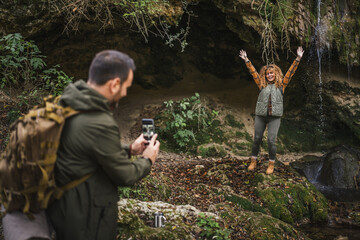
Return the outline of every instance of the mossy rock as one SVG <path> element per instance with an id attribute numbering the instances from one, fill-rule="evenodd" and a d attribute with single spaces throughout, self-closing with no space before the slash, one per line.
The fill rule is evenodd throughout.
<path id="1" fill-rule="evenodd" d="M 250 211 L 257 212 L 261 212 L 265 214 L 266 214 L 266 212 L 265 208 L 259 205 L 260 204 L 253 203 L 249 200 L 237 194 L 233 193 L 231 194 L 226 194 L 224 195 L 226 200 L 236 204 L 238 206 L 245 210 Z"/>
<path id="2" fill-rule="evenodd" d="M 201 145 L 197 147 L 197 154 L 198 156 L 207 157 L 225 157 L 227 154 L 227 152 L 224 147 L 218 144 L 210 143 L 212 144 L 207 144 Z"/>
<path id="3" fill-rule="evenodd" d="M 200 215 L 211 218 L 215 222 L 219 223 L 219 225 L 224 226 L 223 220 L 213 213 L 207 212 L 202 212 L 194 207 L 189 205 L 181 205 L 177 206 L 163 202 L 144 202 L 133 199 L 123 199 L 118 202 L 119 217 L 118 218 L 118 230 L 120 239 L 140 239 L 144 240 L 157 239 L 194 239 L 194 236 L 199 236 L 204 229 L 197 225 L 196 222 Z M 157 228 L 154 227 L 154 216 L 156 212 L 162 212 L 166 218 L 165 227 Z"/>
<path id="4" fill-rule="evenodd" d="M 132 187 L 120 187 L 119 190 L 120 197 L 129 198 L 134 198 L 145 201 L 157 201 L 167 199 L 170 197 L 174 189 L 169 186 L 171 186 L 169 178 L 164 175 L 164 174 L 160 173 L 155 175 L 149 175 L 136 184 Z M 177 191 L 183 192 L 185 190 L 179 189 Z"/>
<path id="5" fill-rule="evenodd" d="M 257 186 L 255 193 L 264 202 L 264 206 L 269 209 L 273 217 L 277 218 L 285 222 L 292 224 L 300 221 L 304 219 L 309 219 L 314 223 L 327 221 L 328 217 L 328 206 L 327 199 L 309 182 L 304 178 L 300 181 L 297 182 L 278 178 L 274 175 L 259 174 Z"/>
<path id="6" fill-rule="evenodd" d="M 216 207 L 218 213 L 225 221 L 229 222 L 230 228 L 232 230 L 235 232 L 242 232 L 245 236 L 238 237 L 242 239 L 270 240 L 275 239 L 279 240 L 288 239 L 308 239 L 304 234 L 296 230 L 293 226 L 278 219 L 262 213 L 260 212 L 240 211 L 236 208 L 231 207 L 225 204 L 217 204 Z"/>

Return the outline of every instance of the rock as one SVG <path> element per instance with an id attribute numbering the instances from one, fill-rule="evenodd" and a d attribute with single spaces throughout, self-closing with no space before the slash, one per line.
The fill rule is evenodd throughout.
<path id="1" fill-rule="evenodd" d="M 119 228 L 119 237 L 122 239 L 204 239 L 202 233 L 223 233 L 231 231 L 225 227 L 225 221 L 238 239 L 307 239 L 305 235 L 297 231 L 290 225 L 277 219 L 259 212 L 250 212 L 236 209 L 225 204 L 218 204 L 211 207 L 216 213 L 206 212 L 202 212 L 194 207 L 189 205 L 174 205 L 162 202 L 143 202 L 133 199 L 123 199 L 118 202 L 119 216 L 118 222 Z M 154 228 L 154 212 L 162 212 L 166 218 L 165 227 L 161 228 Z M 203 224 L 210 223 L 214 225 L 205 227 L 198 222 L 199 217 L 204 219 Z M 216 222 L 221 227 L 215 227 Z M 209 239 L 214 236 L 206 235 Z M 212 232 L 212 228 L 217 231 Z"/>
<path id="2" fill-rule="evenodd" d="M 320 157 L 312 155 L 305 155 L 305 156 L 298 160 L 290 163 L 290 166 L 303 176 L 304 176 L 311 182 L 312 182 L 316 181 L 321 169 L 323 165 L 322 157 Z"/>
<path id="3" fill-rule="evenodd" d="M 328 153 L 324 156 L 323 165 L 319 176 L 318 181 L 324 185 L 339 188 L 344 188 L 357 189 L 360 185 L 360 151 L 345 145 L 341 145 L 330 149 Z"/>
<path id="4" fill-rule="evenodd" d="M 308 239 L 304 234 L 294 229 L 291 225 L 284 222 L 280 220 L 265 214 L 258 212 L 240 211 L 229 206 L 224 204 L 218 204 L 216 207 L 219 215 L 229 222 L 233 222 L 235 220 L 236 224 L 232 223 L 232 227 L 237 234 L 235 239 L 304 239 Z M 240 234 L 246 231 L 246 238 Z"/>
<path id="5" fill-rule="evenodd" d="M 323 194 L 316 189 L 313 185 L 304 178 L 300 181 L 292 181 L 277 177 L 276 175 L 267 175 L 262 173 L 257 175 L 255 180 L 257 186 L 255 194 L 262 199 L 264 203 L 263 207 L 268 208 L 272 216 L 285 222 L 292 224 L 303 220 L 307 218 L 311 220 L 313 223 L 326 221 L 328 218 L 328 208 L 327 201 Z"/>
<path id="6" fill-rule="evenodd" d="M 360 192 L 359 188 L 360 182 L 360 151 L 349 146 L 344 145 L 340 145 L 330 149 L 326 154 L 321 157 L 311 156 L 305 156 L 297 161 L 290 164 L 295 170 L 306 177 L 309 181 L 315 185 L 317 189 L 323 193 L 327 198 L 336 201 L 347 202 L 356 201 L 360 201 Z"/>
<path id="7" fill-rule="evenodd" d="M 200 234 L 204 230 L 196 224 L 197 219 L 201 216 L 212 219 L 213 221 L 223 225 L 223 220 L 215 214 L 208 212 L 202 212 L 194 207 L 189 205 L 174 205 L 159 201 L 155 202 L 144 202 L 133 199 L 123 199 L 118 202 L 119 218 L 118 217 L 119 235 L 120 239 L 194 239 L 194 237 Z M 162 212 L 166 218 L 165 227 L 159 228 L 154 228 L 154 216 L 155 212 Z"/>

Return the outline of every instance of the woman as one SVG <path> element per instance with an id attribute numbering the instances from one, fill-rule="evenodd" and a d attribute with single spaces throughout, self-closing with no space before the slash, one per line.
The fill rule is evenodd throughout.
<path id="1" fill-rule="evenodd" d="M 283 114 L 283 94 L 287 86 L 295 72 L 302 57 L 304 52 L 303 47 L 298 47 L 297 52 L 297 57 L 292 64 L 284 77 L 280 68 L 274 64 L 267 65 L 262 67 L 259 75 L 258 73 L 250 61 L 247 56 L 246 51 L 240 50 L 239 56 L 244 60 L 249 71 L 260 90 L 256 106 L 255 115 L 255 127 L 254 142 L 252 148 L 251 162 L 248 168 L 249 172 L 255 169 L 257 162 L 257 158 L 266 125 L 268 125 L 268 137 L 269 159 L 269 164 L 265 174 L 273 174 L 276 156 L 276 139 L 280 124 L 280 119 Z"/>

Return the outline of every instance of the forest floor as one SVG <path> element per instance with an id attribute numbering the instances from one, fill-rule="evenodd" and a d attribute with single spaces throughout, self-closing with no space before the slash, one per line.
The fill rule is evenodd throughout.
<path id="1" fill-rule="evenodd" d="M 255 195 L 255 187 L 251 182 L 257 174 L 266 172 L 267 162 L 264 155 L 261 159 L 255 170 L 251 172 L 246 170 L 249 163 L 248 157 L 237 157 L 211 158 L 193 157 L 171 153 L 161 153 L 152 170 L 152 175 L 162 174 L 171 179 L 171 189 L 184 189 L 189 192 L 195 199 L 193 202 L 197 208 L 203 211 L 208 211 L 209 206 L 224 201 L 223 196 L 210 198 L 206 191 L 201 192 L 194 190 L 196 185 L 200 183 L 204 184 L 211 188 L 219 186 L 220 182 L 216 177 L 209 177 L 208 171 L 216 165 L 226 164 L 232 170 L 226 175 L 230 180 L 230 186 L 236 193 L 240 194 L 255 203 L 262 205 L 262 200 Z M 352 220 L 350 216 L 354 213 L 360 212 L 360 203 L 342 202 L 335 202 L 328 199 L 329 211 L 329 220 L 327 224 L 318 227 L 321 228 L 327 226 L 346 226 L 356 229 L 355 235 L 360 237 L 360 225 Z M 288 154 L 279 157 L 280 164 L 275 169 L 273 174 L 280 178 L 287 179 L 292 179 L 298 182 L 304 181 L 294 172 L 289 165 L 290 162 L 300 158 L 303 154 Z M 169 199 L 169 203 L 181 205 L 181 192 L 178 199 Z M 302 231 L 302 224 L 309 224 L 306 222 L 296 223 L 295 227 Z M 279 185 L 278 188 L 282 189 L 289 188 L 286 185 Z M 331 239 L 336 239 L 338 232 L 334 232 Z M 198 168 L 200 171 L 193 171 Z M 357 238 L 348 238 L 352 240 Z"/>
<path id="2" fill-rule="evenodd" d="M 256 203 L 261 204 L 261 200 L 254 193 L 254 186 L 250 183 L 256 174 L 265 172 L 267 165 L 267 161 L 261 161 L 254 172 L 247 172 L 248 156 L 237 156 L 229 155 L 223 158 L 205 158 L 198 156 L 190 156 L 183 154 L 170 153 L 161 151 L 152 171 L 151 175 L 161 174 L 165 175 L 170 181 L 172 185 L 171 189 L 184 189 L 192 193 L 194 199 L 195 207 L 204 211 L 208 210 L 209 205 L 218 203 L 224 201 L 223 196 L 215 197 L 210 198 L 206 191 L 200 192 L 194 190 L 194 184 L 202 183 L 211 187 L 216 187 L 219 183 L 218 179 L 209 177 L 206 173 L 215 165 L 225 164 L 231 167 L 232 171 L 227 176 L 231 181 L 231 188 Z M 153 109 L 161 106 L 163 102 L 171 99 L 176 100 L 193 95 L 193 93 L 179 93 L 179 88 L 174 88 L 171 90 L 165 90 L 160 92 L 156 90 L 140 90 L 135 85 L 132 89 L 128 97 L 122 99 L 118 111 L 117 118 L 120 123 L 120 128 L 123 143 L 130 143 L 141 132 L 140 125 L 141 118 L 154 118 Z M 213 99 L 212 103 L 224 112 L 231 112 L 239 121 L 243 122 L 248 132 L 252 132 L 253 124 L 253 120 L 250 114 L 253 109 L 253 104 L 256 100 L 256 94 L 251 93 L 257 88 L 250 84 L 247 86 L 242 86 L 238 95 L 233 93 L 238 89 L 232 89 L 212 92 L 212 91 L 201 93 L 201 96 L 209 96 Z M 359 203 L 352 203 L 334 202 L 329 200 L 329 225 L 337 224 L 355 227 L 359 227 L 349 216 L 354 212 L 360 212 L 360 207 Z M 275 168 L 274 174 L 283 178 L 290 178 L 302 181 L 290 170 L 289 163 L 297 160 L 305 155 L 310 154 L 320 156 L 324 153 L 286 153 L 288 154 L 278 155 L 278 159 L 281 164 Z M 2 151 L 6 142 L 8 131 L 8 117 L 9 109 L 16 104 L 0 92 L 0 142 Z M 182 204 L 181 193 L 177 199 L 169 199 L 168 202 L 175 204 Z M 1 223 L 0 225 L 0 240 L 3 240 Z M 287 188 L 287 186 L 278 186 L 278 188 Z M 301 231 L 301 222 L 297 226 Z M 199 169 L 199 171 L 194 171 L 194 169 Z"/>

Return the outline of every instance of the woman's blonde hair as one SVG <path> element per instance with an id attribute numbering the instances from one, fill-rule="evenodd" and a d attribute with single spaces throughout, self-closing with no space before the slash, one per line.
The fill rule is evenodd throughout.
<path id="1" fill-rule="evenodd" d="M 265 88 L 268 84 L 268 82 L 266 79 L 266 71 L 270 69 L 274 71 L 275 75 L 275 85 L 277 88 L 282 86 L 282 84 L 283 74 L 281 70 L 277 65 L 273 64 L 268 64 L 270 65 L 263 66 L 261 69 L 259 74 L 260 78 L 260 86 L 261 88 Z"/>

